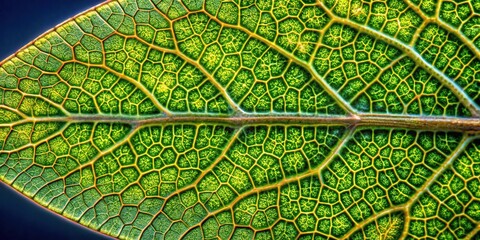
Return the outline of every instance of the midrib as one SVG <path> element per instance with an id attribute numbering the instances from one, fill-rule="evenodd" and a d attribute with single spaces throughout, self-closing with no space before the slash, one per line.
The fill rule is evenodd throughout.
<path id="1" fill-rule="evenodd" d="M 480 132 L 480 118 L 442 117 L 399 115 L 365 114 L 360 114 L 348 116 L 305 115 L 269 114 L 271 115 L 255 114 L 246 115 L 242 114 L 230 116 L 219 116 L 204 114 L 179 114 L 170 116 L 161 115 L 143 116 L 125 116 L 103 115 L 77 115 L 53 117 L 37 117 L 27 118 L 11 123 L 6 123 L 0 124 L 0 127 L 10 126 L 28 122 L 111 122 L 126 123 L 138 126 L 156 124 L 180 124 L 184 123 L 209 124 L 225 124 L 239 127 L 249 125 L 274 125 L 278 124 L 299 125 L 337 125 L 358 126 L 400 128 L 432 130 L 448 130 L 470 132 Z"/>

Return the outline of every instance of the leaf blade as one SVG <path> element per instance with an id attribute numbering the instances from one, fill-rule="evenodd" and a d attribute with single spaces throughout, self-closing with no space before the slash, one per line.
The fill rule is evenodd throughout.
<path id="1" fill-rule="evenodd" d="M 423 221 L 417 208 L 427 209 L 442 192 L 431 193 L 444 176 L 454 172 L 459 176 L 451 189 L 460 192 L 467 173 L 458 167 L 460 162 L 477 161 L 476 140 L 480 126 L 473 79 L 456 74 L 441 58 L 445 56 L 458 58 L 475 70 L 475 61 L 465 62 L 461 52 L 450 51 L 448 46 L 459 33 L 439 23 L 442 27 L 427 24 L 432 18 L 425 16 L 426 6 L 422 4 L 420 10 L 407 1 L 387 7 L 402 9 L 403 13 L 395 16 L 401 29 L 396 31 L 393 21 L 377 31 L 362 18 L 364 9 L 356 2 L 289 2 L 243 3 L 207 1 L 204 5 L 176 1 L 160 2 L 121 0 L 104 4 L 55 29 L 4 62 L 0 68 L 0 136 L 4 139 L 0 153 L 0 178 L 37 202 L 86 226 L 118 238 L 206 238 L 216 232 L 221 238 L 250 237 L 290 238 L 319 236 L 337 238 L 377 236 L 392 228 L 384 237 L 403 238 L 410 234 L 417 235 L 463 237 L 476 235 L 476 205 L 447 203 L 436 217 L 444 219 L 451 215 L 449 208 L 458 209 L 452 227 L 439 225 L 444 231 L 417 232 Z M 433 61 L 419 45 L 428 27 L 449 39 Z M 477 55 L 473 44 L 460 36 L 460 44 Z M 405 25 L 405 18 L 422 21 L 421 28 Z M 468 188 L 462 191 L 467 199 L 475 190 Z"/>

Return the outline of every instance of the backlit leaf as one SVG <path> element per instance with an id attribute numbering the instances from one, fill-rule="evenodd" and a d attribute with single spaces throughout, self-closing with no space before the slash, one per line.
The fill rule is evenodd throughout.
<path id="1" fill-rule="evenodd" d="M 94 230 L 122 239 L 325 239 L 329 238 L 376 239 L 456 239 L 478 237 L 480 218 L 480 34 L 478 30 L 480 5 L 475 2 L 401 0 L 397 1 L 297 0 L 267 1 L 119 0 L 107 2 L 80 15 L 50 31 L 2 62 L 0 68 L 0 179 L 44 207 Z"/>

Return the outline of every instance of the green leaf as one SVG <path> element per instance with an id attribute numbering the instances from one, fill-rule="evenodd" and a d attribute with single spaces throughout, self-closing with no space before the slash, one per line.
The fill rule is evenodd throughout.
<path id="1" fill-rule="evenodd" d="M 480 37 L 476 28 L 480 7 L 476 2 L 426 1 L 413 0 L 364 2 L 343 0 L 237 1 L 120 0 L 107 2 L 76 17 L 45 34 L 0 64 L 0 179 L 44 207 L 94 230 L 123 239 L 198 239 L 202 238 L 241 239 L 325 239 L 329 238 L 378 239 L 430 238 L 451 239 L 478 237 L 480 218 Z"/>

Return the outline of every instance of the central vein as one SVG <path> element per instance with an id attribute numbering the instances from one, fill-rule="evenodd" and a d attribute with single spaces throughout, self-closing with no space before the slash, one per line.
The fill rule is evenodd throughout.
<path id="1" fill-rule="evenodd" d="M 362 114 L 347 116 L 289 115 L 264 115 L 260 114 L 225 116 L 217 116 L 205 114 L 201 115 L 183 114 L 168 116 L 163 115 L 153 116 L 124 116 L 102 115 L 75 115 L 64 117 L 45 117 L 29 118 L 13 123 L 16 124 L 33 121 L 40 122 L 52 121 L 83 122 L 91 121 L 96 122 L 120 122 L 135 125 L 162 124 L 187 123 L 213 123 L 226 124 L 238 126 L 261 124 L 265 125 L 284 124 L 291 124 L 310 125 L 314 124 L 329 125 L 344 125 L 406 128 L 436 130 L 448 130 L 472 132 L 480 132 L 480 119 L 476 118 L 443 117 L 409 116 L 403 116 L 372 114 Z M 0 125 L 10 126 L 12 123 Z"/>

